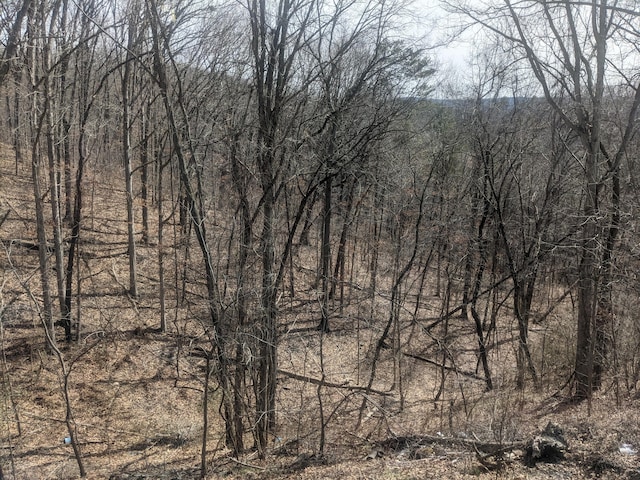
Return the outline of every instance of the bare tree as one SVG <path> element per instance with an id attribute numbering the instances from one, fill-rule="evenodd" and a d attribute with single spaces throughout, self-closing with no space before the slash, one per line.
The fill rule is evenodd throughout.
<path id="1" fill-rule="evenodd" d="M 48 20 L 50 15 L 56 17 L 57 10 L 50 11 L 40 4 L 40 8 L 32 8 L 28 10 L 28 21 L 29 25 L 27 41 L 29 56 L 25 63 L 29 66 L 30 75 L 31 103 L 30 107 L 31 119 L 31 172 L 35 207 L 39 262 L 43 301 L 43 325 L 45 329 L 45 339 L 50 351 L 54 351 L 56 347 L 55 328 L 55 320 L 52 307 L 52 298 L 50 286 L 48 252 L 49 246 L 47 238 L 44 208 L 42 181 L 44 173 L 43 168 L 43 138 L 46 133 L 46 118 L 51 107 L 46 100 L 42 100 L 47 92 L 41 92 L 42 81 L 47 81 L 51 43 L 47 41 L 48 35 Z"/>
<path id="2" fill-rule="evenodd" d="M 256 435 L 259 452 L 263 455 L 268 443 L 268 439 L 275 426 L 275 403 L 277 364 L 277 284 L 278 274 L 275 256 L 275 246 L 276 192 L 278 177 L 282 172 L 281 158 L 278 154 L 279 144 L 279 131 L 283 126 L 286 104 L 292 94 L 290 84 L 300 51 L 307 41 L 307 29 L 316 7 L 315 0 L 279 0 L 274 6 L 263 0 L 248 0 L 247 5 L 250 23 L 250 36 L 254 86 L 257 99 L 257 157 L 262 195 L 262 227 L 260 253 L 262 258 L 261 319 L 258 356 L 259 366 L 255 385 L 256 405 Z"/>
<path id="3" fill-rule="evenodd" d="M 122 135 L 123 159 L 126 194 L 127 228 L 129 267 L 129 294 L 134 298 L 138 298 L 137 277 L 136 244 L 135 237 L 134 201 L 132 166 L 132 159 L 131 134 L 132 127 L 131 110 L 132 104 L 130 96 L 133 89 L 132 78 L 132 71 L 135 54 L 134 50 L 137 46 L 138 40 L 138 29 L 139 19 L 134 15 L 141 10 L 138 2 L 129 3 L 130 17 L 127 32 L 127 40 L 125 50 L 125 56 L 121 78 L 122 110 Z"/>
<path id="4" fill-rule="evenodd" d="M 636 113 L 640 104 L 640 86 L 618 60 L 634 47 L 635 35 L 629 35 L 628 25 L 633 23 L 636 13 L 615 2 L 600 0 L 586 4 L 569 0 L 555 2 L 505 2 L 501 5 L 495 4 L 485 10 L 453 6 L 460 12 L 506 40 L 528 66 L 547 102 L 562 120 L 580 138 L 581 150 L 573 153 L 582 163 L 584 175 L 578 290 L 577 334 L 575 366 L 575 399 L 584 399 L 601 384 L 606 352 L 605 331 L 611 320 L 613 307 L 609 299 L 612 286 L 607 277 L 615 251 L 619 225 L 619 180 L 620 164 L 634 129 Z M 608 87 L 623 81 L 633 99 L 625 110 L 625 123 L 614 136 L 605 135 L 607 120 L 604 107 Z M 611 195 L 606 198 L 606 184 Z M 613 54 L 614 49 L 624 55 Z"/>
<path id="5" fill-rule="evenodd" d="M 72 336 L 72 330 L 74 326 L 79 339 L 81 320 L 79 316 L 80 308 L 76 309 L 77 314 L 75 319 L 71 318 L 74 281 L 74 273 L 79 273 L 80 237 L 83 228 L 84 186 L 84 174 L 91 151 L 90 142 L 93 132 L 89 127 L 94 109 L 99 101 L 99 94 L 106 86 L 111 72 L 98 67 L 100 60 L 108 64 L 109 58 L 98 59 L 94 53 L 100 37 L 97 33 L 101 30 L 97 23 L 101 21 L 105 12 L 100 10 L 99 5 L 95 0 L 88 0 L 76 10 L 79 27 L 79 37 L 83 39 L 76 49 L 76 75 L 74 80 L 77 91 L 77 116 L 78 120 L 76 146 L 78 155 L 73 188 L 73 192 L 68 191 L 67 196 L 73 197 L 73 211 L 70 220 L 71 231 L 68 237 L 68 251 L 65 272 L 65 311 L 69 315 L 62 321 L 68 341 Z M 80 291 L 80 277 L 76 275 L 76 290 Z M 76 307 L 79 307 L 80 296 L 76 295 Z"/>

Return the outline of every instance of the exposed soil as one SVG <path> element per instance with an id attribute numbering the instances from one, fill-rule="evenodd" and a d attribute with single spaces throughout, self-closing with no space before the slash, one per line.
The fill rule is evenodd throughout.
<path id="1" fill-rule="evenodd" d="M 505 478 L 515 479 L 640 478 L 640 457 L 620 447 L 640 448 L 640 399 L 612 379 L 590 402 L 570 404 L 562 387 L 570 373 L 573 326 L 567 315 L 551 315 L 543 325 L 534 326 L 532 336 L 533 354 L 544 359 L 540 387 L 513 388 L 514 333 L 511 319 L 501 319 L 500 335 L 490 353 L 496 388 L 487 392 L 476 359 L 473 329 L 467 319 L 452 318 L 446 334 L 448 349 L 455 351 L 456 369 L 442 370 L 437 331 L 429 332 L 423 327 L 438 316 L 437 299 L 423 313 L 424 323 L 403 322 L 397 334 L 403 351 L 395 356 L 392 349 L 383 349 L 371 391 L 363 390 L 369 379 L 375 345 L 388 315 L 388 296 L 382 287 L 372 302 L 366 289 L 350 288 L 351 304 L 332 317 L 332 333 L 323 336 L 315 329 L 319 312 L 313 289 L 316 250 L 311 247 L 300 247 L 295 256 L 297 294 L 293 300 L 284 295 L 280 304 L 278 430 L 267 458 L 261 461 L 251 449 L 243 458 L 233 459 L 224 445 L 224 434 L 218 412 L 219 393 L 212 389 L 208 440 L 208 478 L 482 479 Z M 195 252 L 189 256 L 167 249 L 171 273 L 168 303 L 169 333 L 159 333 L 157 246 L 138 244 L 140 297 L 134 300 L 127 295 L 128 268 L 124 192 L 115 187 L 118 173 L 89 171 L 85 187 L 85 217 L 81 240 L 81 333 L 79 342 L 67 345 L 58 333 L 69 375 L 73 421 L 89 478 L 138 479 L 199 479 L 202 432 L 202 401 L 205 364 L 196 347 L 206 345 L 202 297 L 203 287 Z M 45 352 L 39 309 L 41 289 L 29 167 L 22 165 L 16 176 L 10 150 L 2 146 L 0 169 L 0 219 L 7 215 L 0 228 L 3 251 L 0 260 L 0 290 L 2 366 L 0 433 L 0 478 L 30 479 L 77 478 L 79 469 L 67 437 L 60 362 Z M 478 459 L 481 445 L 526 443 L 552 421 L 562 427 L 569 447 L 563 459 L 524 466 L 522 449 L 511 449 L 483 464 Z M 327 428 L 324 452 L 319 454 L 321 412 Z M 174 289 L 176 270 L 185 271 L 188 281 Z M 392 442 L 399 437 L 412 438 L 413 442 Z"/>

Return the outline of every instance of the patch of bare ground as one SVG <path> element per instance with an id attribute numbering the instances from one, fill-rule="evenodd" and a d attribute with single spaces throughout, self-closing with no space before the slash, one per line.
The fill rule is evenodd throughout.
<path id="1" fill-rule="evenodd" d="M 378 292 L 368 292 L 365 270 L 355 271 L 349 288 L 350 302 L 342 311 L 336 303 L 329 335 L 318 333 L 319 309 L 314 287 L 315 249 L 300 246 L 295 257 L 297 297 L 281 299 L 277 431 L 265 461 L 250 450 L 241 459 L 232 459 L 226 449 L 219 411 L 219 392 L 212 386 L 207 459 L 210 478 L 252 479 L 519 479 L 640 478 L 638 456 L 620 451 L 622 445 L 640 446 L 640 400 L 621 390 L 613 380 L 588 403 L 564 404 L 561 386 L 570 369 L 572 326 L 558 313 L 532 329 L 532 353 L 540 362 L 541 388 L 514 389 L 513 379 L 516 332 L 506 319 L 489 353 L 496 389 L 489 391 L 478 368 L 472 324 L 458 316 L 438 325 L 440 299 L 427 297 L 417 317 L 404 316 L 389 341 L 401 347 L 376 349 L 389 314 L 389 272 L 380 275 Z M 203 287 L 195 259 L 169 249 L 168 334 L 159 333 L 157 246 L 139 244 L 140 298 L 132 299 L 125 293 L 128 276 L 124 193 L 105 180 L 109 175 L 89 171 L 85 222 L 81 237 L 81 341 L 61 347 L 70 372 L 70 400 L 79 443 L 89 479 L 199 479 L 205 364 L 196 347 L 206 346 L 203 319 Z M 35 234 L 28 170 L 23 164 L 16 173 L 7 151 L 1 164 L 0 218 L 7 214 L 0 228 L 2 244 L 0 306 L 2 314 L 2 375 L 0 411 L 0 462 L 3 478 L 28 479 L 77 478 L 78 469 L 71 446 L 66 444 L 65 405 L 61 391 L 61 369 L 55 358 L 45 353 L 38 311 L 39 281 Z M 524 465 L 522 447 L 551 421 L 561 426 L 569 447 L 562 460 Z M 486 445 L 503 446 L 501 453 L 487 456 Z M 180 283 L 183 273 L 189 281 Z"/>

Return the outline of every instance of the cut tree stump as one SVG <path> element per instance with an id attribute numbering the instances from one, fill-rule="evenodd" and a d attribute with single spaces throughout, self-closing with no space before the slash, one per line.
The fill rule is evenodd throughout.
<path id="1" fill-rule="evenodd" d="M 564 437 L 562 428 L 555 423 L 549 422 L 541 434 L 537 435 L 531 440 L 527 444 L 525 452 L 525 463 L 531 466 L 540 461 L 549 462 L 557 461 L 563 459 L 564 455 L 568 448 L 568 444 Z"/>

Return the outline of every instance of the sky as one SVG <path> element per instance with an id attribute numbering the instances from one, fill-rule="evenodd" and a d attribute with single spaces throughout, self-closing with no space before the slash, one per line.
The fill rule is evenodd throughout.
<path id="1" fill-rule="evenodd" d="M 415 0 L 412 9 L 416 14 L 414 18 L 417 35 L 425 35 L 425 41 L 427 45 L 435 45 L 432 53 L 438 65 L 439 70 L 448 74 L 464 75 L 468 68 L 468 62 L 471 55 L 473 42 L 469 38 L 469 34 L 457 36 L 455 40 L 451 40 L 451 36 L 459 29 L 461 19 L 456 19 L 454 15 L 447 12 L 440 6 L 439 0 Z M 478 36 L 476 31 L 476 42 Z"/>

